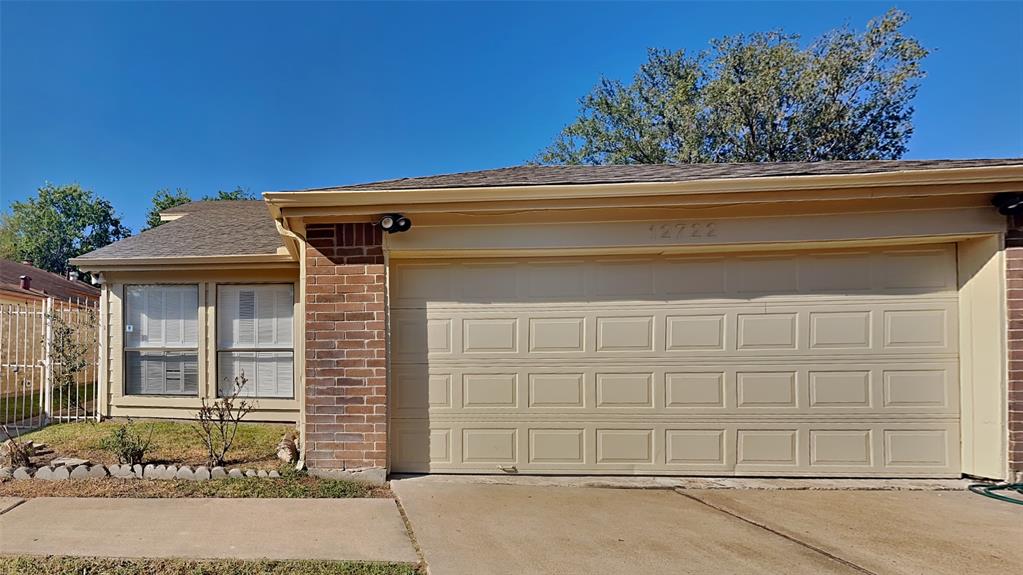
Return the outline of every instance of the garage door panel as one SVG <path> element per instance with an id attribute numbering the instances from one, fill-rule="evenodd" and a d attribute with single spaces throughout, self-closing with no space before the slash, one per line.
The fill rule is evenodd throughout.
<path id="1" fill-rule="evenodd" d="M 518 258 L 495 262 L 452 261 L 443 263 L 424 261 L 399 262 L 392 273 L 392 308 L 420 308 L 440 305 L 491 304 L 523 302 L 568 303 L 610 301 L 663 301 L 667 295 L 681 300 L 770 298 L 800 296 L 867 295 L 929 296 L 955 294 L 957 285 L 954 244 L 861 250 L 832 250 L 756 256 L 677 256 L 657 258 Z"/>
<path id="2" fill-rule="evenodd" d="M 510 358 L 541 360 L 546 356 L 561 358 L 585 357 L 593 359 L 637 357 L 662 358 L 674 356 L 730 358 L 863 356 L 920 357 L 924 354 L 954 358 L 958 349 L 957 305 L 954 299 L 905 300 L 887 299 L 857 303 L 826 300 L 803 303 L 775 302 L 768 304 L 741 302 L 725 307 L 718 305 L 693 306 L 667 302 L 654 307 L 590 305 L 588 310 L 539 308 L 535 306 L 494 306 L 486 313 L 473 309 L 394 310 L 392 320 L 393 363 L 499 360 Z"/>
<path id="3" fill-rule="evenodd" d="M 712 360 L 699 364 L 679 361 L 650 369 L 647 363 L 560 364 L 555 366 L 428 367 L 424 365 L 398 365 L 391 371 L 393 418 L 422 418 L 434 413 L 536 414 L 546 417 L 601 413 L 633 414 L 647 418 L 657 414 L 733 414 L 741 416 L 847 415 L 888 417 L 899 414 L 948 417 L 959 414 L 958 367 L 955 361 L 920 363 L 898 361 L 865 363 L 846 361 L 745 363 L 725 367 Z"/>
<path id="4" fill-rule="evenodd" d="M 958 474 L 959 393 L 955 253 L 952 245 L 798 253 L 683 257 L 517 259 L 480 262 L 398 262 L 392 278 L 391 345 L 392 466 L 398 471 L 495 472 L 499 469 L 546 473 L 946 476 Z"/>
<path id="5" fill-rule="evenodd" d="M 394 426 L 392 467 L 398 472 L 477 473 L 520 472 L 524 473 L 635 474 L 665 475 L 682 474 L 713 474 L 819 476 L 893 476 L 916 477 L 955 476 L 959 475 L 959 455 L 948 435 L 957 433 L 957 422 L 886 423 L 882 422 L 763 422 L 757 423 L 715 422 L 659 423 L 572 421 L 496 421 L 434 422 L 402 421 Z"/>

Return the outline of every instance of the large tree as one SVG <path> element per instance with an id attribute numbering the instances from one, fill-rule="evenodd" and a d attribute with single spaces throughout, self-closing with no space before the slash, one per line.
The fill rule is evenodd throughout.
<path id="1" fill-rule="evenodd" d="M 709 50 L 692 56 L 684 51 L 652 50 L 630 84 L 604 78 L 581 102 L 581 113 L 536 159 L 541 164 L 606 164 L 805 161 L 844 159 L 896 159 L 903 155 L 912 132 L 912 102 L 923 74 L 920 65 L 928 51 L 901 31 L 909 16 L 895 9 L 870 22 L 861 34 L 844 27 L 827 33 L 803 47 L 797 35 L 771 32 L 714 39 Z"/>
<path id="2" fill-rule="evenodd" d="M 4 257 L 12 259 L 31 260 L 36 267 L 63 275 L 73 268 L 68 260 L 131 235 L 131 230 L 124 226 L 110 203 L 76 184 L 57 186 L 49 183 L 38 189 L 37 195 L 23 202 L 12 202 L 10 213 L 0 218 L 0 237 L 5 250 Z"/>
<path id="3" fill-rule="evenodd" d="M 206 201 L 233 200 L 250 200 L 255 199 L 252 193 L 247 189 L 237 186 L 234 190 L 230 191 L 219 190 L 215 196 L 205 195 L 202 200 Z"/>
<path id="4" fill-rule="evenodd" d="M 158 190 L 152 199 L 152 206 L 147 213 L 146 226 L 143 231 L 154 228 L 163 223 L 160 216 L 160 212 L 176 206 L 191 202 L 191 198 L 185 190 L 179 188 L 172 192 L 168 189 Z"/>
<path id="5" fill-rule="evenodd" d="M 172 192 L 168 189 L 158 190 L 152 199 L 152 205 L 147 214 L 146 227 L 143 231 L 157 227 L 163 223 L 160 217 L 160 212 L 176 206 L 191 202 L 191 198 L 186 190 L 179 188 Z M 206 195 L 201 199 L 205 201 L 240 200 L 255 199 L 250 191 L 239 186 L 231 191 L 220 190 L 214 195 Z"/>

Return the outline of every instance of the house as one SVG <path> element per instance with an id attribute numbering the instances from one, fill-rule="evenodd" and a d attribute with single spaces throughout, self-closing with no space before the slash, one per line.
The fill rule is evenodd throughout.
<path id="1" fill-rule="evenodd" d="M 1012 213 L 1023 189 L 1023 159 L 694 165 L 530 166 L 265 194 L 263 202 L 196 202 L 166 210 L 162 226 L 77 258 L 73 263 L 102 277 L 102 314 L 108 325 L 102 391 L 104 416 L 185 417 L 244 371 L 261 420 L 299 422 L 306 465 L 315 470 L 359 470 L 381 478 L 391 472 L 903 477 L 1008 477 L 1023 470 L 1023 343 L 1019 325 L 1023 318 L 1023 234 Z"/>
<path id="2" fill-rule="evenodd" d="M 99 300 L 100 289 L 76 279 L 71 279 L 34 267 L 29 261 L 19 262 L 0 260 L 0 304 L 15 304 L 39 302 L 51 297 L 62 301 L 73 302 L 86 306 L 93 305 Z"/>

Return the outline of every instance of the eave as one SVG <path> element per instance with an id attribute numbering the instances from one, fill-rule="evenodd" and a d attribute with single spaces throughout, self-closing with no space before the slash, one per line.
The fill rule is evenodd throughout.
<path id="1" fill-rule="evenodd" d="M 983 191 L 1018 190 L 1023 183 L 1023 165 L 1000 166 L 914 170 L 858 174 L 783 176 L 709 179 L 678 182 L 654 182 L 480 187 L 360 190 L 346 189 L 268 192 L 262 194 L 276 219 L 285 208 L 291 213 L 297 208 L 319 208 L 342 207 L 354 210 L 359 207 L 400 205 L 411 206 L 430 204 L 456 204 L 467 207 L 496 202 L 546 202 L 558 200 L 607 198 L 634 199 L 656 196 L 697 196 L 701 195 L 728 196 L 751 194 L 776 194 L 776 201 L 791 201 L 798 196 L 810 199 L 835 198 L 834 190 L 846 190 L 842 198 L 875 197 L 885 188 L 899 189 L 894 195 L 930 195 L 942 188 L 951 193 L 979 193 Z"/>
<path id="2" fill-rule="evenodd" d="M 84 270 L 91 272 L 118 271 L 156 271 L 172 269 L 226 269 L 298 267 L 298 263 L 290 253 L 269 254 L 198 256 L 143 258 L 104 258 L 72 259 L 71 263 Z"/>

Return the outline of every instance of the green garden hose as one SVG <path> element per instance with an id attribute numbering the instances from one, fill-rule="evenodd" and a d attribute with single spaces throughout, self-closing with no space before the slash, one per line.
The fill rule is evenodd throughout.
<path id="1" fill-rule="evenodd" d="M 1020 505 L 1023 505 L 1023 483 L 1019 483 L 987 484 L 982 483 L 978 484 L 972 484 L 967 487 L 970 491 L 987 497 Z M 1009 491 L 1018 493 L 1020 497 L 1004 495 L 1000 493 L 996 493 L 996 491 Z"/>

